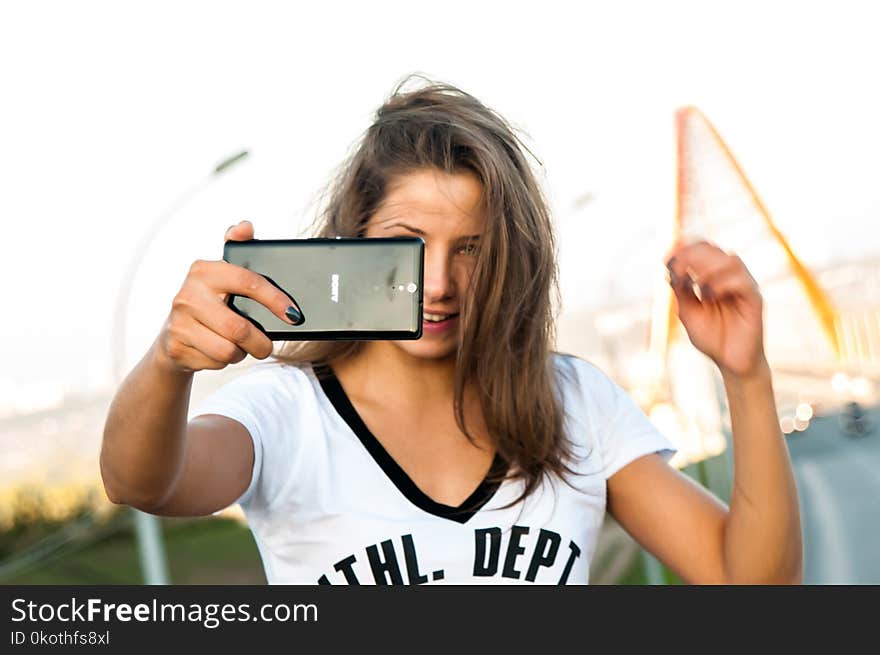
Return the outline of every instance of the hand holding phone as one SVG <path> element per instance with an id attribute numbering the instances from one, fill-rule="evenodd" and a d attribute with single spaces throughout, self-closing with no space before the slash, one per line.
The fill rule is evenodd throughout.
<path id="1" fill-rule="evenodd" d="M 273 353 L 273 342 L 249 321 L 232 310 L 226 303 L 232 294 L 251 298 L 287 324 L 293 324 L 285 313 L 292 304 L 289 297 L 260 274 L 224 261 L 210 261 L 198 260 L 193 263 L 181 288 L 173 300 L 171 310 L 158 338 L 158 355 L 162 364 L 176 371 L 189 373 L 205 369 L 219 370 L 230 364 L 240 362 L 249 354 L 258 359 L 264 359 Z M 225 241 L 254 240 L 254 227 L 249 221 L 244 221 L 227 229 Z"/>

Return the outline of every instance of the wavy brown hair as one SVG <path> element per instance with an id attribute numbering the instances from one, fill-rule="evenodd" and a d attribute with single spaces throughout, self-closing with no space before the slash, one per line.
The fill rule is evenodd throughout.
<path id="1" fill-rule="evenodd" d="M 450 85 L 410 76 L 396 86 L 328 189 L 324 210 L 318 215 L 315 237 L 361 236 L 395 176 L 418 169 L 435 168 L 448 173 L 468 171 L 476 175 L 482 186 L 484 226 L 477 262 L 461 304 L 455 374 L 454 403 L 457 425 L 474 442 L 465 422 L 463 398 L 466 385 L 474 384 L 489 433 L 503 466 L 493 466 L 487 479 L 496 483 L 507 475 L 525 480 L 524 492 L 511 505 L 533 493 L 544 475 L 572 472 L 567 461 L 572 454 L 556 389 L 551 355 L 555 334 L 555 304 L 559 302 L 554 231 L 548 207 L 524 152 L 532 154 L 505 120 L 474 97 Z M 286 342 L 273 357 L 286 363 L 334 362 L 357 354 L 364 342 Z M 422 84 L 408 88 L 414 81 Z"/>

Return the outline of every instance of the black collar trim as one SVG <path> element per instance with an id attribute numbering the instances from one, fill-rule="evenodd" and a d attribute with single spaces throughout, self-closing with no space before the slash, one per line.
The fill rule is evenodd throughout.
<path id="1" fill-rule="evenodd" d="M 358 438 L 369 453 L 391 481 L 408 500 L 421 509 L 433 515 L 464 524 L 482 508 L 494 495 L 500 486 L 500 482 L 489 482 L 488 479 L 494 471 L 507 471 L 504 459 L 497 453 L 486 477 L 470 496 L 457 507 L 451 506 L 436 502 L 424 493 L 390 455 L 365 424 L 350 401 L 337 377 L 329 365 L 321 363 L 312 365 L 313 370 L 326 396 L 337 412 Z"/>

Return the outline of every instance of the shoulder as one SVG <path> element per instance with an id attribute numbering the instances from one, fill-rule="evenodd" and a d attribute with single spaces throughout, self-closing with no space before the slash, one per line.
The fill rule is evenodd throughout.
<path id="1" fill-rule="evenodd" d="M 570 379 L 573 376 L 586 379 L 607 377 L 598 366 L 586 360 L 574 355 L 555 351 L 551 353 L 551 362 L 554 369 L 566 379 Z"/>
<path id="2" fill-rule="evenodd" d="M 668 460 L 676 452 L 675 447 L 654 425 L 632 396 L 596 365 L 576 357 L 554 353 L 557 368 L 566 372 L 560 376 L 566 414 L 571 416 L 575 423 L 590 427 L 600 447 L 606 479 L 631 461 L 643 455 L 659 452 Z"/>
<path id="3" fill-rule="evenodd" d="M 227 369 L 217 375 L 201 379 L 198 392 L 194 394 L 190 415 L 194 416 L 200 413 L 215 413 L 226 414 L 225 409 L 237 408 L 255 415 L 264 415 L 280 407 L 305 402 L 314 395 L 311 391 L 313 373 L 309 364 L 293 364 L 272 360 L 260 360 L 255 363 Z"/>
<path id="4" fill-rule="evenodd" d="M 313 374 L 310 363 L 296 364 L 272 360 L 262 360 L 231 373 L 224 382 L 224 386 L 231 385 L 246 387 L 257 387 L 276 388 L 280 390 L 307 386 Z"/>
<path id="5" fill-rule="evenodd" d="M 551 356 L 552 365 L 556 375 L 556 381 L 565 406 L 575 405 L 582 407 L 587 406 L 591 413 L 607 414 L 613 412 L 623 390 L 597 365 L 579 357 L 567 353 L 553 352 Z"/>

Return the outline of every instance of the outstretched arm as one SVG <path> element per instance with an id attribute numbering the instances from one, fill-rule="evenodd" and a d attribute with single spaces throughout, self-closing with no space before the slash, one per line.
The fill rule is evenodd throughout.
<path id="1" fill-rule="evenodd" d="M 802 581 L 802 539 L 796 488 L 786 444 L 779 428 L 769 368 L 763 349 L 762 299 L 758 287 L 740 259 L 704 241 L 673 249 L 668 265 L 679 316 L 694 346 L 713 360 L 720 369 L 727 394 L 733 431 L 734 477 L 730 508 L 683 474 L 668 466 L 658 454 L 642 457 L 625 466 L 608 480 L 609 511 L 635 539 L 688 582 L 792 584 Z M 701 300 L 691 289 L 691 276 L 700 284 Z"/>

